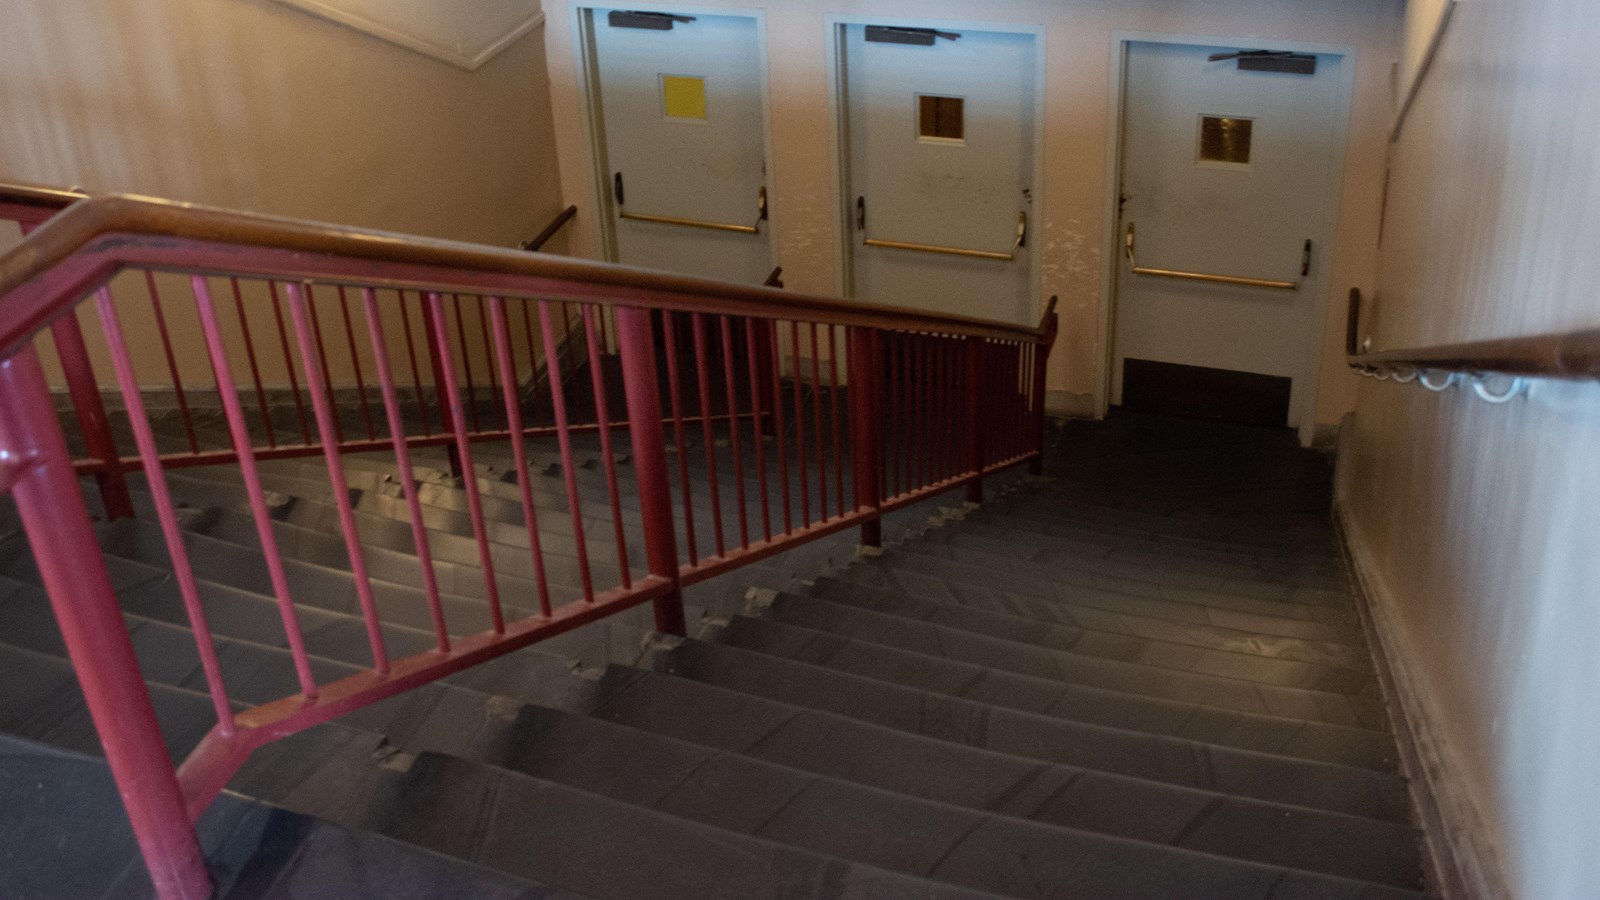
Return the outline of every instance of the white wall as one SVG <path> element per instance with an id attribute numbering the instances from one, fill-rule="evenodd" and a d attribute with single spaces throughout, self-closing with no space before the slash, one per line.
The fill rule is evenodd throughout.
<path id="1" fill-rule="evenodd" d="M 0 179 L 79 187 L 95 193 L 126 192 L 357 226 L 508 246 L 535 235 L 562 206 L 543 46 L 535 30 L 471 72 L 268 0 L 0 0 Z M 199 339 L 191 304 L 169 310 L 177 344 L 198 347 Z M 147 309 L 125 315 L 131 345 L 155 347 Z M 202 353 L 184 353 L 179 361 L 186 381 L 210 385 L 210 369 Z M 278 355 L 262 352 L 263 377 L 271 384 L 287 383 Z M 348 371 L 333 354 L 335 378 L 347 382 Z M 259 334 L 270 334 L 270 316 L 253 323 Z M 151 383 L 166 383 L 161 366 L 151 366 Z M 103 357 L 96 364 L 103 381 L 111 377 Z M 99 342 L 88 316 L 91 351 Z"/>
<path id="2" fill-rule="evenodd" d="M 1354 548 L 1375 579 L 1379 617 L 1393 625 L 1396 661 L 1418 688 L 1418 700 L 1441 741 L 1445 780 L 1481 818 L 1513 895 L 1530 900 L 1600 897 L 1600 600 L 1600 385 L 1540 382 L 1525 400 L 1493 407 L 1457 391 L 1437 396 L 1412 386 L 1363 381 L 1341 462 L 1342 507 Z M 1595 148 L 1600 129 L 1600 6 L 1589 0 L 1474 0 L 1461 3 L 1396 145 L 1374 319 L 1374 345 L 1381 349 L 1600 326 L 1600 171 Z"/>
<path id="3" fill-rule="evenodd" d="M 1377 214 L 1382 190 L 1385 133 L 1391 114 L 1391 67 L 1398 54 L 1399 0 L 1223 0 L 1177 3 L 1166 0 L 1002 0 L 990 3 L 930 0 L 912 5 L 881 0 L 842 0 L 829 4 L 740 0 L 701 0 L 693 8 L 762 9 L 766 18 L 772 117 L 773 167 L 769 187 L 779 263 L 790 288 L 827 293 L 839 291 L 838 184 L 832 156 L 833 117 L 828 88 L 827 15 L 917 17 L 1043 28 L 1045 54 L 1044 184 L 1035 245 L 1042 259 L 1039 297 L 1061 296 L 1062 330 L 1049 374 L 1053 405 L 1079 413 L 1092 411 L 1103 381 L 1103 324 L 1108 301 L 1104 262 L 1109 247 L 1102 223 L 1106 211 L 1112 33 L 1119 30 L 1236 38 L 1241 41 L 1293 40 L 1350 46 L 1357 72 L 1341 216 L 1333 259 L 1332 294 L 1338 311 L 1350 286 L 1370 286 L 1375 264 Z M 545 0 L 546 36 L 565 196 L 591 214 L 595 184 L 582 122 L 579 73 L 575 57 L 573 0 Z M 1335 423 L 1354 397 L 1341 371 L 1342 319 L 1336 315 L 1329 323 L 1316 421 Z M 595 216 L 574 235 L 578 252 L 596 254 Z"/>

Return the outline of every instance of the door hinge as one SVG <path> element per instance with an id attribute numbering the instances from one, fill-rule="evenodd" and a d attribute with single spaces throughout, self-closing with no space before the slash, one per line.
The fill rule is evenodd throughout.
<path id="1" fill-rule="evenodd" d="M 613 186 L 614 201 L 619 206 L 624 205 L 624 197 L 623 174 L 619 171 L 614 173 Z"/>

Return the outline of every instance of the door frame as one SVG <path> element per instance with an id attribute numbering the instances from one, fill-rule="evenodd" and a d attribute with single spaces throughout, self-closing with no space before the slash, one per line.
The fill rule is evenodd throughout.
<path id="1" fill-rule="evenodd" d="M 604 261 L 618 262 L 616 210 L 611 188 L 602 102 L 598 89 L 599 71 L 592 30 L 592 10 L 608 8 L 589 3 L 574 3 L 570 9 L 580 105 L 583 111 L 582 128 L 589 152 L 587 156 L 591 196 L 597 215 L 596 232 Z M 755 23 L 762 123 L 761 133 L 764 181 L 769 197 L 775 197 L 772 146 L 772 110 L 766 10 L 683 4 L 646 2 L 625 4 L 629 11 L 672 13 L 749 19 Z M 772 261 L 778 259 L 776 234 L 782 211 L 770 202 L 763 232 Z"/>
<path id="2" fill-rule="evenodd" d="M 1245 46 L 1269 44 L 1275 49 L 1342 57 L 1333 131 L 1334 145 L 1320 231 L 1325 250 L 1318 254 L 1330 277 L 1326 290 L 1313 299 L 1312 323 L 1300 375 L 1294 376 L 1302 387 L 1297 431 L 1302 445 L 1309 445 L 1313 437 L 1328 315 L 1335 286 L 1331 281 L 1338 247 L 1338 227 L 1345 176 L 1358 53 L 1354 45 L 1230 36 L 1161 33 L 1117 30 L 1111 34 L 1107 132 L 1108 136 L 1102 229 L 1102 284 L 1106 286 L 1099 305 L 1099 337 L 1096 363 L 1095 416 L 1102 419 L 1108 411 L 1112 380 L 1113 346 L 1117 298 L 1122 275 L 1122 243 L 1118 228 L 1123 153 L 1128 52 L 1130 43 L 1152 43 L 1206 46 Z"/>
<path id="3" fill-rule="evenodd" d="M 829 115 L 832 131 L 830 147 L 836 189 L 834 198 L 838 261 L 836 269 L 836 289 L 840 296 L 854 300 L 854 268 L 855 231 L 850 183 L 849 147 L 843 30 L 848 25 L 884 25 L 957 31 L 968 30 L 1032 36 L 1035 49 L 1033 162 L 1030 217 L 1029 301 L 1035 313 L 1041 312 L 1041 246 L 1034 238 L 1043 233 L 1044 209 L 1044 141 L 1046 105 L 1046 26 L 1009 22 L 852 14 L 829 14 L 825 16 Z"/>

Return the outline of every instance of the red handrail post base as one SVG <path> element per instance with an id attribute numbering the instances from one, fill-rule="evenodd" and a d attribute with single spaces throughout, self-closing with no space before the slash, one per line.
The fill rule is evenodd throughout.
<path id="1" fill-rule="evenodd" d="M 966 404 L 964 428 L 967 439 L 966 468 L 972 479 L 967 485 L 967 502 L 972 503 L 981 503 L 983 499 L 984 445 L 984 360 L 987 350 L 987 342 L 983 337 L 969 336 L 966 341 L 966 368 L 964 385 Z"/>
<path id="2" fill-rule="evenodd" d="M 134 513 L 122 463 L 110 427 L 89 354 L 75 312 L 67 312 L 51 323 L 51 333 L 89 456 L 99 462 L 99 468 L 95 473 L 105 512 L 109 519 L 132 518 Z"/>
<path id="3" fill-rule="evenodd" d="M 29 344 L 0 361 L 0 455 L 15 463 L 11 490 L 70 659 L 158 896 L 165 900 L 203 900 L 212 894 L 212 883 L 99 547 L 35 350 Z"/>
<path id="4" fill-rule="evenodd" d="M 670 482 L 665 446 L 652 318 L 649 309 L 618 307 L 614 309 L 617 348 L 621 361 L 632 447 L 645 535 L 647 563 L 650 574 L 670 580 L 672 590 L 653 601 L 657 631 L 685 637 L 686 625 L 681 590 Z"/>
<path id="5" fill-rule="evenodd" d="M 849 331 L 849 399 L 854 436 L 853 462 L 856 506 L 858 510 L 870 509 L 874 515 L 860 527 L 861 545 L 868 547 L 880 547 L 882 542 L 881 515 L 882 495 L 881 478 L 883 467 L 881 388 L 882 370 L 881 333 L 853 326 Z"/>

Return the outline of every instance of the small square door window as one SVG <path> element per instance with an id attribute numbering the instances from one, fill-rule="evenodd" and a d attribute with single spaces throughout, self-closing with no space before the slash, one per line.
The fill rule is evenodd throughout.
<path id="1" fill-rule="evenodd" d="M 944 142 L 960 142 L 964 140 L 964 98 L 922 94 L 918 96 L 919 111 L 918 120 L 918 134 L 920 139 Z"/>
<path id="2" fill-rule="evenodd" d="M 669 118 L 705 121 L 707 113 L 705 78 L 696 76 L 662 75 L 661 79 L 664 115 Z"/>
<path id="3" fill-rule="evenodd" d="M 1200 124 L 1199 147 L 1199 161 L 1240 165 L 1250 164 L 1253 126 L 1253 119 L 1238 117 L 1202 116 Z"/>

